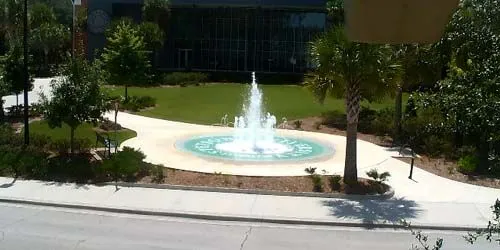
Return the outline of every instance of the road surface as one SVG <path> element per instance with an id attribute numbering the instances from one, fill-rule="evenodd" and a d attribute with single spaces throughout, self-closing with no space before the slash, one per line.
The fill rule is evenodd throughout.
<path id="1" fill-rule="evenodd" d="M 272 250 L 276 249 L 291 250 L 317 249 L 382 250 L 402 250 L 409 249 L 412 243 L 416 243 L 409 232 L 402 230 L 369 230 L 357 228 L 295 226 L 264 224 L 206 221 L 159 217 L 118 214 L 90 211 L 19 205 L 0 203 L 0 249 L 13 250 L 50 250 L 87 249 L 91 250 L 104 249 L 125 249 L 135 250 L 158 249 L 183 249 Z M 443 237 L 445 241 L 444 249 L 500 249 L 495 243 L 480 242 L 480 244 L 471 246 L 462 239 L 465 232 L 434 232 L 428 232 L 431 237 Z"/>

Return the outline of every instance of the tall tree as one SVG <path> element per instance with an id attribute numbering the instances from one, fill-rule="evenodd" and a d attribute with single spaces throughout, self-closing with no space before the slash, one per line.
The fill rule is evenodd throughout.
<path id="1" fill-rule="evenodd" d="M 56 23 L 56 17 L 54 13 L 53 9 L 46 4 L 37 2 L 32 5 L 29 11 L 29 20 L 30 28 L 33 29 L 40 27 L 43 24 L 52 23 Z"/>
<path id="2" fill-rule="evenodd" d="M 168 24 L 168 20 L 170 13 L 169 0 L 145 0 L 142 10 L 143 16 L 143 20 L 149 22 L 155 23 L 159 25 L 163 30 L 166 30 Z"/>
<path id="3" fill-rule="evenodd" d="M 139 34 L 143 37 L 145 44 L 145 48 L 152 54 L 152 58 L 155 66 L 157 65 L 158 54 L 158 50 L 163 46 L 165 38 L 165 33 L 158 24 L 151 22 L 143 22 L 138 26 Z"/>
<path id="4" fill-rule="evenodd" d="M 143 38 L 132 24 L 124 21 L 119 23 L 108 38 L 107 45 L 102 56 L 104 65 L 109 74 L 108 82 L 114 84 L 121 85 L 125 85 L 125 99 L 128 100 L 128 86 L 133 85 L 137 85 L 145 81 L 147 71 L 150 66 Z"/>
<path id="5" fill-rule="evenodd" d="M 91 64 L 84 59 L 75 56 L 75 59 L 69 59 L 69 64 L 65 66 L 61 73 L 62 77 L 51 82 L 51 98 L 42 95 L 42 105 L 45 115 L 50 127 L 61 127 L 63 123 L 70 127 L 70 153 L 73 153 L 75 131 L 82 123 L 89 122 L 95 123 L 101 118 L 107 107 L 104 95 L 100 87 L 103 82 L 102 73 L 96 64 Z"/>
<path id="6" fill-rule="evenodd" d="M 344 179 L 346 183 L 357 182 L 357 129 L 361 100 L 365 99 L 371 101 L 387 95 L 389 91 L 394 89 L 394 79 L 398 74 L 398 67 L 392 64 L 391 50 L 390 46 L 355 43 L 348 40 L 342 26 L 338 26 L 325 33 L 313 43 L 310 52 L 310 56 L 316 67 L 314 75 L 307 80 L 307 84 L 322 103 L 328 95 L 343 96 L 346 102 L 347 126 L 347 137 Z"/>
<path id="7" fill-rule="evenodd" d="M 500 12 L 498 0 L 464 0 L 460 3 L 460 7 L 453 17 L 445 39 L 451 41 L 452 57 L 448 78 L 440 83 L 438 91 L 434 94 L 429 96 L 429 100 L 440 106 L 446 118 L 450 123 L 455 124 L 454 130 L 465 137 L 469 143 L 476 144 L 481 161 L 478 167 L 478 172 L 486 172 L 491 171 L 490 159 L 497 157 L 496 161 L 500 162 L 500 152 L 491 155 L 491 144 L 500 142 L 500 117 L 498 112 L 500 106 Z"/>

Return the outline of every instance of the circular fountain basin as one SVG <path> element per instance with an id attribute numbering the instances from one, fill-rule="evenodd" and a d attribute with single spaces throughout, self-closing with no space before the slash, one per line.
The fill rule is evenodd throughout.
<path id="1" fill-rule="evenodd" d="M 235 141 L 232 135 L 209 135 L 205 136 L 201 136 L 180 140 L 174 144 L 177 149 L 200 157 L 218 160 L 226 160 L 238 162 L 283 162 L 310 161 L 316 159 L 323 159 L 334 154 L 334 148 L 326 144 L 313 139 L 276 136 L 272 142 L 266 141 L 260 141 L 253 143 Z"/>

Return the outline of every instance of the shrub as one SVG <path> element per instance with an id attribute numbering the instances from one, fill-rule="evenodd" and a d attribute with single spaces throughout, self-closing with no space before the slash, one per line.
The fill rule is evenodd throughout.
<path id="1" fill-rule="evenodd" d="M 331 189 L 335 191 L 339 191 L 341 187 L 341 183 L 342 177 L 339 175 L 334 175 L 329 177 L 329 182 Z"/>
<path id="2" fill-rule="evenodd" d="M 119 124 L 109 120 L 110 119 L 103 119 L 103 121 L 99 124 L 99 128 L 105 131 L 109 131 L 120 130 L 122 129 L 122 126 Z"/>
<path id="3" fill-rule="evenodd" d="M 295 130 L 296 129 L 301 129 L 302 125 L 303 122 L 301 120 L 298 120 L 294 121 Z"/>
<path id="4" fill-rule="evenodd" d="M 154 107 L 156 104 L 156 99 L 150 96 L 130 96 L 127 101 L 123 101 L 120 105 L 121 109 L 123 109 L 135 112 L 139 111 L 142 109 L 150 107 Z"/>
<path id="5" fill-rule="evenodd" d="M 159 183 L 163 183 L 165 177 L 164 172 L 164 166 L 160 165 L 155 165 L 157 166 L 153 166 L 152 170 L 153 180 L 154 182 Z"/>
<path id="6" fill-rule="evenodd" d="M 325 112 L 321 114 L 322 120 L 322 124 L 327 125 L 325 126 L 341 129 L 346 129 L 346 115 L 338 111 L 328 111 L 330 112 Z"/>
<path id="7" fill-rule="evenodd" d="M 423 139 L 423 146 L 422 144 L 423 149 L 429 156 L 433 157 L 437 157 L 444 154 L 449 154 L 453 151 L 453 147 L 450 141 L 447 140 L 447 139 L 440 136 L 434 135 L 430 135 L 424 138 Z"/>
<path id="8" fill-rule="evenodd" d="M 477 156 L 473 155 L 469 155 L 467 156 L 461 157 L 458 162 L 458 167 L 459 171 L 465 174 L 470 174 L 475 172 L 479 163 L 479 160 Z"/>
<path id="9" fill-rule="evenodd" d="M 315 174 L 317 168 L 309 167 L 310 168 L 306 168 L 305 171 L 307 173 L 311 175 Z"/>
<path id="10" fill-rule="evenodd" d="M 107 173 L 112 176 L 113 180 L 117 183 L 119 179 L 125 179 L 129 180 L 133 178 L 136 173 L 143 167 L 144 163 L 145 156 L 142 152 L 129 147 L 124 147 L 123 150 L 111 156 L 111 158 L 104 161 L 102 167 L 105 171 Z"/>
<path id="11" fill-rule="evenodd" d="M 323 186 L 323 181 L 321 176 L 317 174 L 313 174 L 310 176 L 313 184 L 313 191 L 316 192 L 322 192 L 324 191 Z"/>
<path id="12" fill-rule="evenodd" d="M 314 127 L 316 130 L 320 130 L 322 125 L 322 122 L 316 122 L 315 124 L 314 122 Z"/>
<path id="13" fill-rule="evenodd" d="M 373 169 L 367 172 L 366 171 L 367 176 L 368 176 L 378 183 L 382 183 L 387 181 L 389 176 L 391 176 L 389 172 L 384 172 L 380 174 L 379 174 L 377 169 Z"/>
<path id="14" fill-rule="evenodd" d="M 201 83 L 206 82 L 208 79 L 208 75 L 203 73 L 195 72 L 175 72 L 167 74 L 163 77 L 163 83 L 167 85 L 179 85 L 181 86 L 198 85 Z"/>
<path id="15" fill-rule="evenodd" d="M 394 113 L 395 113 L 393 108 L 386 108 L 377 112 L 373 121 L 372 122 L 372 131 L 377 135 L 389 135 L 393 134 L 394 130 Z"/>
<path id="16" fill-rule="evenodd" d="M 57 139 L 59 140 L 50 141 L 46 148 L 52 151 L 58 152 L 61 155 L 67 154 L 69 152 L 70 146 L 70 140 L 68 139 Z M 84 153 L 89 152 L 90 148 L 92 147 L 92 143 L 89 139 L 85 138 L 85 139 L 76 138 L 75 140 L 74 138 L 74 144 L 73 146 L 74 152 Z"/>
<path id="17" fill-rule="evenodd" d="M 360 110 L 359 117 L 358 127 L 358 131 L 366 133 L 373 133 L 372 124 L 376 117 L 377 113 L 377 111 L 376 111 L 364 106 L 362 106 Z"/>

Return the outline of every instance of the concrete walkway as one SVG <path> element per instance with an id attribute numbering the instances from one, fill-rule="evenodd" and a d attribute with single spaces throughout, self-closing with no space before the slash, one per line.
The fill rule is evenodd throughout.
<path id="1" fill-rule="evenodd" d="M 19 180 L 13 183 L 10 178 L 0 178 L 0 201 L 11 200 L 59 204 L 65 205 L 90 207 L 120 212 L 140 211 L 140 213 L 148 213 L 190 217 L 214 219 L 277 222 L 283 223 L 306 224 L 357 225 L 371 228 L 374 224 L 385 225 L 393 225 L 404 219 L 411 222 L 413 226 L 432 227 L 448 229 L 484 227 L 487 223 L 490 213 L 488 208 L 492 203 L 443 202 L 421 201 L 410 200 L 405 198 L 394 198 L 386 201 L 300 197 L 275 196 L 174 190 L 135 188 L 120 188 L 117 192 L 114 186 L 102 186 L 67 184 Z"/>

